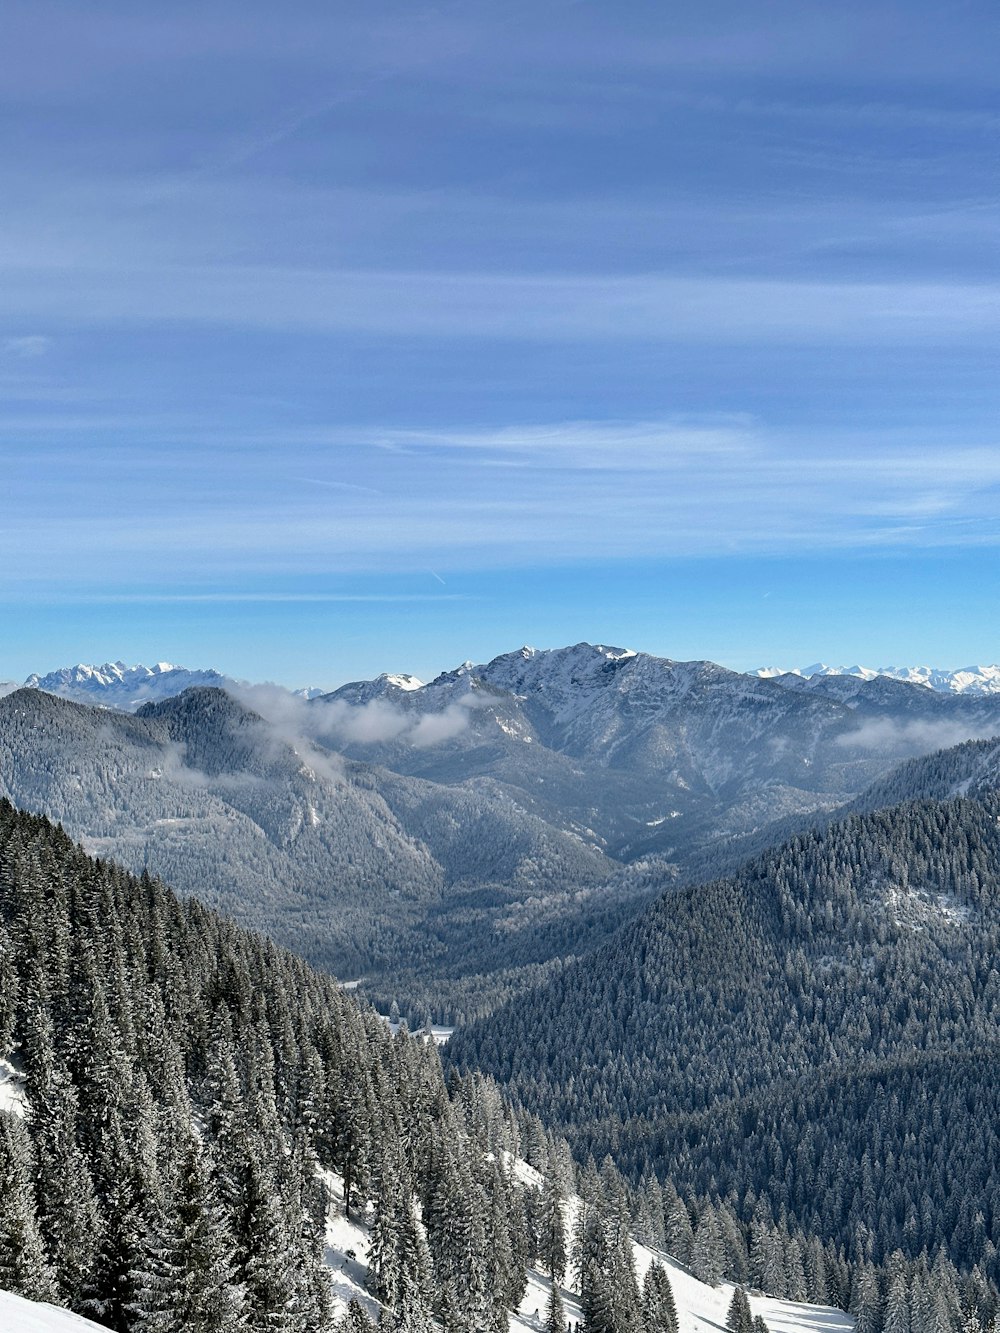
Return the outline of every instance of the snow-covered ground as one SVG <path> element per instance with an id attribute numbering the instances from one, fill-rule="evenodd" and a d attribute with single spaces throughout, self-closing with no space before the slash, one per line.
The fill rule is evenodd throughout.
<path id="1" fill-rule="evenodd" d="M 83 1333 L 87 1330 L 93 1333 L 100 1327 L 91 1321 L 51 1305 L 29 1301 L 10 1293 L 0 1292 L 0 1329 L 5 1333 Z"/>
<path id="2" fill-rule="evenodd" d="M 24 1086 L 23 1077 L 9 1061 L 0 1059 L 0 1110 L 23 1116 L 25 1107 Z"/>
<path id="3" fill-rule="evenodd" d="M 333 1172 L 322 1172 L 331 1195 L 331 1208 L 327 1226 L 325 1258 L 330 1272 L 336 1311 L 342 1315 L 351 1300 L 357 1300 L 370 1316 L 377 1321 L 380 1305 L 365 1288 L 369 1238 L 367 1228 L 358 1220 L 344 1216 L 342 1182 Z M 721 1333 L 734 1289 L 729 1283 L 714 1289 L 697 1280 L 684 1267 L 662 1253 L 636 1243 L 634 1250 L 639 1281 L 654 1260 L 663 1264 L 669 1275 L 679 1316 L 679 1333 Z M 751 1296 L 752 1313 L 762 1315 L 771 1333 L 852 1333 L 856 1325 L 852 1317 L 833 1309 Z M 5 1333 L 79 1333 L 99 1327 L 93 1323 L 52 1306 L 34 1303 L 0 1291 L 0 1332 Z M 529 1272 L 527 1290 L 519 1311 L 510 1318 L 510 1333 L 541 1333 L 551 1284 L 549 1278 L 534 1269 Z M 571 1323 L 583 1320 L 577 1297 L 563 1286 L 562 1293 L 566 1316 Z M 519 1161 L 514 1165 L 520 1179 L 535 1185 L 540 1178 L 526 1163 Z M 567 1206 L 567 1221 L 571 1221 L 579 1202 L 575 1197 Z"/>

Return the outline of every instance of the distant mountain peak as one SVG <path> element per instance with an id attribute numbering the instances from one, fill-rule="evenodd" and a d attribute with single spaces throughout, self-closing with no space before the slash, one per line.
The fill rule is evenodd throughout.
<path id="1" fill-rule="evenodd" d="M 823 663 L 816 663 L 803 668 L 764 667 L 753 673 L 762 678 L 779 680 L 783 677 L 796 677 L 806 682 L 831 677 L 849 677 L 861 681 L 869 681 L 882 677 L 926 687 L 941 693 L 990 694 L 1000 693 L 1000 665 L 974 665 L 952 670 L 925 666 L 884 666 L 873 668 L 858 664 L 851 666 L 833 666 Z"/>
<path id="2" fill-rule="evenodd" d="M 98 665 L 85 663 L 64 667 L 43 675 L 35 672 L 25 680 L 24 687 L 38 690 L 77 702 L 133 712 L 144 704 L 175 696 L 194 686 L 225 688 L 237 683 L 214 669 L 190 669 L 160 660 L 152 666 L 141 664 L 129 665 L 119 659 Z"/>

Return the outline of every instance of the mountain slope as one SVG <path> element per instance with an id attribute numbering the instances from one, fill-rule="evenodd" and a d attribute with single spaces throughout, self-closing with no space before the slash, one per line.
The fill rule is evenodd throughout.
<path id="1" fill-rule="evenodd" d="M 72 704 L 37 690 L 21 690 L 0 700 L 0 791 L 16 803 L 59 820 L 94 852 L 114 856 L 135 870 L 154 863 L 178 890 L 203 896 L 244 922 L 265 929 L 307 957 L 350 976 L 398 965 L 398 957 L 444 969 L 473 950 L 536 962 L 538 949 L 506 927 L 498 934 L 493 925 L 521 901 L 551 898 L 556 905 L 581 888 L 596 886 L 608 877 L 601 853 L 522 810 L 489 784 L 453 790 L 355 763 L 270 722 L 219 689 L 199 689 L 161 703 L 145 705 L 134 715 Z"/>
<path id="2" fill-rule="evenodd" d="M 616 1152 L 635 1173 L 670 1168 L 687 1188 L 760 1193 L 801 1223 L 853 1246 L 860 1226 L 877 1256 L 944 1243 L 958 1263 L 996 1268 L 993 1250 L 1000 1226 L 989 1182 L 1000 1169 L 1000 1148 L 990 1128 L 998 1106 L 992 1074 L 999 1053 L 1000 980 L 993 964 L 1000 945 L 1000 799 L 992 790 L 979 799 L 919 802 L 852 817 L 765 854 L 733 877 L 671 893 L 595 953 L 523 1000 L 452 1036 L 448 1057 L 484 1068 L 564 1131 L 581 1151 Z"/>
<path id="3" fill-rule="evenodd" d="M 1000 730 L 1000 698 L 947 697 L 903 682 L 851 682 L 849 695 L 737 674 L 708 662 L 680 663 L 618 648 L 580 644 L 546 652 L 527 647 L 480 665 L 466 664 L 421 687 L 402 690 L 387 678 L 348 685 L 310 705 L 315 727 L 327 727 L 330 743 L 350 755 L 407 774 L 449 784 L 487 776 L 504 786 L 523 807 L 600 845 L 608 854 L 624 862 L 659 855 L 681 867 L 720 837 L 749 832 L 778 818 L 834 809 L 903 759 Z M 438 726 L 442 734 L 434 745 L 411 744 L 417 728 Z M 399 735 L 385 734 L 395 717 Z"/>

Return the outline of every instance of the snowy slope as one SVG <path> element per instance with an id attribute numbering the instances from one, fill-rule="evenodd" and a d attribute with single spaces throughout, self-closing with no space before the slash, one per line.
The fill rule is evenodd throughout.
<path id="1" fill-rule="evenodd" d="M 0 1292 L 0 1328 L 5 1333 L 84 1333 L 88 1330 L 93 1333 L 101 1327 L 93 1322 L 64 1310 L 48 1304 L 29 1301 L 7 1292 Z"/>
<path id="2" fill-rule="evenodd" d="M 886 666 L 873 668 L 860 665 L 848 666 L 831 666 L 821 662 L 807 667 L 786 669 L 773 667 L 761 668 L 754 674 L 766 680 L 792 676 L 806 681 L 835 676 L 851 677 L 864 682 L 883 677 L 926 687 L 942 693 L 978 695 L 1000 694 L 1000 665 L 973 665 L 954 670 L 923 666 L 909 667 Z"/>
<path id="3" fill-rule="evenodd" d="M 326 1236 L 326 1262 L 331 1270 L 337 1313 L 345 1311 L 350 1300 L 355 1298 L 374 1319 L 380 1305 L 364 1288 L 368 1246 L 367 1228 L 355 1220 L 349 1221 L 343 1216 L 341 1179 L 328 1172 L 323 1173 L 334 1200 Z M 731 1283 L 712 1289 L 692 1276 L 686 1269 L 667 1256 L 638 1243 L 633 1245 L 639 1282 L 654 1259 L 667 1269 L 679 1315 L 679 1333 L 718 1333 L 724 1326 L 733 1291 Z M 752 1312 L 763 1316 L 771 1333 L 852 1333 L 856 1325 L 853 1317 L 834 1309 L 750 1296 Z M 543 1326 L 551 1280 L 534 1268 L 528 1272 L 528 1286 L 519 1310 L 510 1320 L 510 1333 L 539 1333 Z M 583 1320 L 578 1299 L 565 1285 L 561 1290 L 566 1315 L 571 1324 Z M 538 1186 L 542 1178 L 524 1161 L 515 1162 L 515 1171 L 525 1183 Z M 568 1229 L 580 1200 L 573 1198 L 566 1206 Z"/>

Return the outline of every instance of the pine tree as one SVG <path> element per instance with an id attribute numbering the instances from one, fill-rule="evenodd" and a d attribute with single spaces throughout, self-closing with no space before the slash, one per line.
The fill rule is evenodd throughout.
<path id="1" fill-rule="evenodd" d="M 580 1302 L 583 1319 L 582 1333 L 620 1333 L 622 1325 L 610 1277 L 592 1260 L 585 1270 L 581 1286 Z"/>
<path id="2" fill-rule="evenodd" d="M 542 1268 L 552 1277 L 554 1285 L 560 1283 L 565 1275 L 567 1260 L 566 1234 L 561 1193 L 553 1174 L 548 1172 L 543 1182 L 538 1227 L 538 1254 Z"/>
<path id="3" fill-rule="evenodd" d="M 717 1286 L 723 1277 L 724 1260 L 723 1239 L 716 1212 L 711 1203 L 706 1202 L 702 1206 L 695 1231 L 691 1253 L 690 1266 L 695 1275 L 709 1286 Z"/>
<path id="4" fill-rule="evenodd" d="M 145 1241 L 146 1260 L 137 1277 L 132 1307 L 134 1333 L 236 1333 L 244 1327 L 242 1292 L 234 1281 L 235 1247 L 213 1188 L 209 1170 L 194 1140 L 189 1141 L 180 1173 Z"/>
<path id="5" fill-rule="evenodd" d="M 546 1308 L 544 1327 L 544 1333 L 567 1333 L 567 1320 L 558 1282 L 552 1281 Z"/>
<path id="6" fill-rule="evenodd" d="M 77 1096 L 67 1071 L 56 1058 L 49 1017 L 40 1015 L 35 1031 L 37 1044 L 33 1060 L 34 1068 L 26 1123 L 35 1148 L 37 1213 L 39 1228 L 57 1280 L 60 1298 L 72 1309 L 80 1311 L 94 1276 L 98 1239 L 102 1226 L 91 1174 L 77 1143 Z"/>
<path id="7" fill-rule="evenodd" d="M 901 1272 L 892 1277 L 889 1284 L 883 1321 L 883 1333 L 911 1333 L 909 1295 L 906 1274 Z"/>
<path id="8" fill-rule="evenodd" d="M 643 1283 L 642 1302 L 642 1317 L 645 1325 L 646 1333 L 677 1333 L 678 1325 L 677 1311 L 672 1289 L 667 1272 L 663 1266 L 655 1262 L 648 1267 Z"/>
<path id="9" fill-rule="evenodd" d="M 663 1188 L 664 1204 L 665 1247 L 666 1252 L 685 1265 L 690 1262 L 693 1239 L 693 1231 L 689 1211 L 672 1184 L 668 1181 Z"/>
<path id="10" fill-rule="evenodd" d="M 726 1329 L 733 1333 L 752 1333 L 753 1318 L 746 1292 L 741 1287 L 736 1287 L 728 1311 L 726 1321 Z"/>
<path id="11" fill-rule="evenodd" d="M 20 1118 L 0 1111 L 0 1273 L 0 1288 L 36 1301 L 55 1301 L 57 1297 L 55 1280 L 44 1247 L 36 1216 L 31 1180 L 32 1170 L 30 1143 Z"/>

